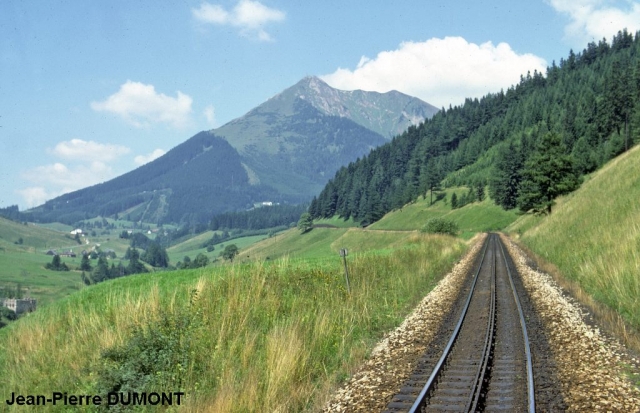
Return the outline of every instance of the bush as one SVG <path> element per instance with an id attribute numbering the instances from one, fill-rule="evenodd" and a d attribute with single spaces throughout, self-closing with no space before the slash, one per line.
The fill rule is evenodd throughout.
<path id="1" fill-rule="evenodd" d="M 98 394 L 105 395 L 111 392 L 157 392 L 182 389 L 188 371 L 197 370 L 198 366 L 193 365 L 193 350 L 191 346 L 191 334 L 201 321 L 201 314 L 198 308 L 196 291 L 193 289 L 188 307 L 180 307 L 172 312 L 162 309 L 158 319 L 150 319 L 144 324 L 133 327 L 131 336 L 122 344 L 101 351 L 101 366 L 99 370 L 95 389 Z M 110 411 L 128 411 L 126 407 L 107 408 Z"/>
<path id="2" fill-rule="evenodd" d="M 8 320 L 16 320 L 17 318 L 17 314 L 12 310 L 6 307 L 0 306 L 0 319 L 4 317 Z"/>
<path id="3" fill-rule="evenodd" d="M 434 218 L 429 220 L 421 230 L 421 232 L 428 233 L 438 233 L 447 234 L 455 236 L 459 230 L 458 225 L 453 221 L 441 218 Z"/>

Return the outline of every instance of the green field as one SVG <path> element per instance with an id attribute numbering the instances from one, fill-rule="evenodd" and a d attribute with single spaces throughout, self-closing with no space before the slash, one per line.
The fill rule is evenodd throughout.
<path id="1" fill-rule="evenodd" d="M 38 307 L 46 305 L 79 290 L 85 287 L 81 281 L 81 272 L 75 270 L 80 266 L 81 252 L 98 246 L 104 251 L 113 250 L 119 258 L 123 257 L 129 245 L 128 240 L 120 239 L 117 231 L 111 230 L 109 234 L 92 236 L 89 234 L 81 239 L 81 244 L 78 244 L 68 232 L 71 227 L 60 224 L 34 225 L 30 223 L 27 225 L 0 218 L 0 287 L 8 287 L 13 289 L 20 285 L 26 294 L 38 300 Z M 72 270 L 67 272 L 53 271 L 45 269 L 45 264 L 52 262 L 52 256 L 45 253 L 49 250 L 54 250 L 60 253 L 71 250 L 77 254 L 77 258 L 62 257 L 62 261 Z M 98 234 L 104 231 L 96 230 Z M 21 238 L 23 243 L 18 243 Z"/>
<path id="2" fill-rule="evenodd" d="M 183 260 L 186 255 L 193 259 L 199 254 L 204 254 L 212 261 L 218 258 L 226 245 L 234 244 L 240 249 L 246 248 L 269 237 L 266 235 L 258 235 L 248 236 L 230 239 L 220 242 L 214 245 L 214 250 L 209 252 L 201 245 L 212 238 L 214 231 L 207 231 L 167 249 L 171 264 L 174 265 L 179 261 Z M 219 233 L 222 231 L 216 231 Z"/>
<path id="3" fill-rule="evenodd" d="M 138 391 L 182 388 L 189 396 L 184 411 L 297 411 L 318 408 L 333 388 L 350 374 L 353 368 L 363 362 L 372 347 L 386 331 L 398 325 L 412 308 L 467 249 L 465 242 L 452 237 L 411 233 L 406 243 L 400 243 L 390 234 L 348 230 L 353 241 L 381 237 L 377 244 L 390 248 L 396 242 L 393 254 L 371 250 L 349 256 L 351 294 L 346 293 L 341 260 L 306 261 L 286 259 L 176 272 L 135 275 L 98 284 L 62 299 L 0 330 L 0 370 L 9 372 L 0 376 L 0 397 L 8 397 L 10 391 L 46 394 L 59 388 L 71 393 L 94 394 L 102 392 L 114 376 L 105 376 L 105 366 L 115 373 L 123 386 Z M 99 355 L 108 348 L 122 349 L 124 357 L 134 357 L 138 366 L 146 360 L 153 360 L 153 375 L 141 380 L 139 368 L 126 363 L 118 367 Z M 330 242 L 317 240 L 326 231 L 346 235 L 346 230 L 325 230 L 304 234 L 306 239 L 297 238 L 311 257 L 321 257 L 321 250 L 331 249 Z M 145 349 L 145 359 L 139 359 L 130 343 L 145 334 L 153 348 Z M 182 330 L 189 340 L 179 338 Z"/>
<path id="4" fill-rule="evenodd" d="M 634 328 L 640 327 L 640 283 L 636 277 L 640 246 L 640 151 L 637 147 L 592 175 L 579 191 L 560 199 L 551 216 L 517 215 L 515 211 L 504 211 L 488 199 L 453 210 L 448 202 L 419 199 L 364 229 L 336 217 L 315 222 L 316 227 L 304 234 L 295 228 L 271 236 L 263 235 L 226 240 L 209 253 L 201 246 L 214 235 L 210 230 L 168 249 L 172 263 L 204 252 L 214 260 L 227 244 L 236 244 L 242 250 L 232 266 L 220 261 L 201 269 L 133 275 L 82 289 L 76 272 L 54 273 L 41 269 L 50 259 L 34 246 L 71 241 L 65 234 L 49 231 L 45 237 L 20 224 L 3 222 L 9 229 L 2 232 L 0 259 L 8 271 L 3 280 L 14 283 L 26 278 L 39 287 L 31 290 L 51 303 L 0 330 L 0 370 L 10 373 L 0 376 L 0 397 L 7 397 L 8 392 L 48 393 L 60 388 L 73 393 L 99 394 L 117 385 L 135 392 L 178 388 L 190 395 L 182 411 L 289 411 L 318 410 L 333 389 L 362 363 L 381 336 L 399 323 L 469 247 L 468 239 L 480 231 L 507 229 L 545 260 L 555 263 L 564 276 L 579 283 L 593 298 L 620 314 Z M 460 228 L 459 237 L 422 234 L 419 230 L 431 217 L 454 220 Z M 352 294 L 346 292 L 342 261 L 338 253 L 343 248 L 350 250 L 348 258 Z M 128 243 L 116 238 L 99 238 L 102 247 L 124 252 Z M 446 200 L 467 191 L 466 187 L 446 189 Z M 145 375 L 144 360 L 153 364 L 154 375 Z M 144 358 L 140 359 L 140 343 L 145 343 Z M 24 246 L 13 243 L 22 236 Z M 105 358 L 104 354 L 120 354 L 115 358 Z"/>
<path id="5" fill-rule="evenodd" d="M 44 265 L 52 261 L 52 257 L 46 254 L 47 249 L 56 249 L 60 251 L 66 251 L 70 249 L 79 252 L 81 247 L 73 239 L 70 235 L 30 224 L 26 225 L 0 218 L 0 287 L 14 288 L 20 284 L 25 293 L 38 300 L 39 305 L 49 303 L 76 291 L 81 288 L 80 273 L 72 271 L 68 272 L 60 272 L 45 270 Z M 62 260 L 74 269 L 79 264 L 79 259 L 66 258 Z M 19 244 L 19 239 L 23 240 Z"/>

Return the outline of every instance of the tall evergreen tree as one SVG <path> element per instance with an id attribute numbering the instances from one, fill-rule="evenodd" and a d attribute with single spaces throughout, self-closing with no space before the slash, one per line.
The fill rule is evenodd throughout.
<path id="1" fill-rule="evenodd" d="M 129 263 L 127 267 L 127 273 L 129 274 L 146 273 L 147 271 L 146 267 L 140 261 L 140 254 L 136 248 L 131 248 L 129 256 Z"/>
<path id="2" fill-rule="evenodd" d="M 524 212 L 530 211 L 550 214 L 556 197 L 573 191 L 579 186 L 580 181 L 574 171 L 572 158 L 565 153 L 566 149 L 562 143 L 561 137 L 557 133 L 549 132 L 542 137 L 530 159 L 526 161 L 523 173 L 523 179 L 518 199 L 520 209 Z"/>
<path id="3" fill-rule="evenodd" d="M 478 182 L 475 189 L 476 191 L 476 199 L 481 202 L 482 201 L 485 199 L 485 186 L 483 182 Z"/>
<path id="4" fill-rule="evenodd" d="M 519 188 L 522 177 L 522 172 L 523 162 L 520 150 L 512 143 L 502 148 L 497 154 L 494 171 L 491 177 L 489 188 L 489 193 L 494 202 L 499 205 L 508 210 L 516 207 Z"/>
<path id="5" fill-rule="evenodd" d="M 89 272 L 92 270 L 92 266 L 91 266 L 88 254 L 82 254 L 82 257 L 80 266 L 80 270 Z"/>
<path id="6" fill-rule="evenodd" d="M 98 283 L 109 279 L 109 270 L 107 262 L 105 258 L 99 257 L 96 267 L 93 270 L 91 274 L 91 279 L 94 283 Z"/>

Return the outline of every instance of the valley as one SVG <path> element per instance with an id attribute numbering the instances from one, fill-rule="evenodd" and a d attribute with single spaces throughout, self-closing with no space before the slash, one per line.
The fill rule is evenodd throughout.
<path id="1" fill-rule="evenodd" d="M 11 298 L 36 297 L 38 309 L 17 319 L 4 309 L 0 321 L 0 400 L 10 400 L 13 394 L 84 394 L 185 392 L 184 403 L 175 411 L 220 412 L 269 411 L 407 411 L 419 385 L 445 347 L 467 296 L 472 305 L 473 327 L 488 322 L 488 332 L 472 329 L 460 342 L 487 334 L 472 395 L 480 407 L 503 408 L 511 395 L 500 401 L 499 384 L 485 385 L 522 343 L 508 340 L 522 333 L 514 315 L 506 321 L 494 315 L 519 307 L 532 331 L 533 365 L 514 367 L 505 376 L 511 387 L 524 386 L 523 372 L 530 369 L 539 389 L 514 395 L 516 411 L 535 400 L 541 411 L 640 411 L 640 225 L 640 35 L 623 30 L 609 43 L 602 41 L 549 66 L 546 73 L 528 73 L 513 87 L 439 111 L 421 100 L 393 91 L 385 93 L 335 90 L 316 77 L 307 77 L 231 122 L 197 134 L 155 160 L 112 180 L 62 195 L 24 212 L 15 207 L 0 208 L 0 290 Z M 436 411 L 449 396 L 434 395 Z M 482 287 L 477 301 L 471 291 L 476 282 Z M 67 406 L 51 406 L 51 411 L 67 411 Z"/>

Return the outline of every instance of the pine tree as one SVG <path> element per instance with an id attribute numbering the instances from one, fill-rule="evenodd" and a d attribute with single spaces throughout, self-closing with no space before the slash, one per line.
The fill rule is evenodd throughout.
<path id="1" fill-rule="evenodd" d="M 96 266 L 91 274 L 91 279 L 94 283 L 98 283 L 109 279 L 109 272 L 108 265 L 106 261 L 103 257 L 100 257 Z"/>
<path id="2" fill-rule="evenodd" d="M 484 183 L 480 182 L 478 182 L 476 186 L 476 199 L 481 202 L 482 201 L 485 199 L 485 187 Z"/>
<path id="3" fill-rule="evenodd" d="M 129 263 L 127 267 L 127 273 L 129 274 L 146 273 L 147 271 L 146 267 L 139 261 L 140 255 L 136 248 L 132 248 L 129 254 L 130 258 L 129 259 Z"/>
<path id="4" fill-rule="evenodd" d="M 523 172 L 523 179 L 518 199 L 519 207 L 523 212 L 532 211 L 538 213 L 551 213 L 555 198 L 560 195 L 566 194 L 574 190 L 579 186 L 580 182 L 574 171 L 572 158 L 565 153 L 565 148 L 559 135 L 553 132 L 549 132 L 542 137 L 536 146 L 536 150 L 525 164 Z"/>
<path id="5" fill-rule="evenodd" d="M 492 199 L 504 209 L 508 210 L 516 207 L 520 183 L 522 178 L 521 176 L 523 164 L 521 152 L 512 142 L 508 147 L 504 147 L 498 153 L 494 170 L 489 185 L 489 193 Z"/>
<path id="6" fill-rule="evenodd" d="M 92 270 L 88 254 L 82 254 L 82 257 L 80 266 L 80 270 L 89 272 Z"/>

